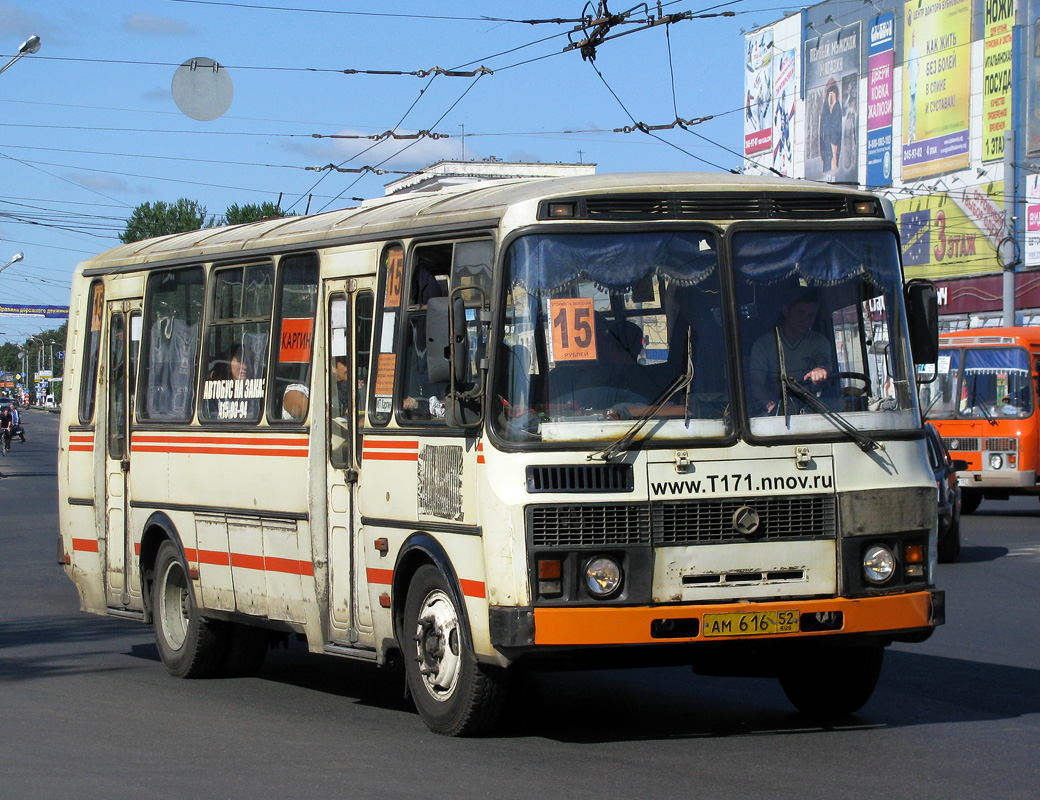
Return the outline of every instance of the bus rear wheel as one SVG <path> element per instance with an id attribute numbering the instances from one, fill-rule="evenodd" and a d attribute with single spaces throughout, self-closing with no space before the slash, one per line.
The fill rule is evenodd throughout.
<path id="1" fill-rule="evenodd" d="M 869 700 L 879 679 L 884 656 L 884 647 L 878 644 L 860 646 L 848 645 L 824 646 L 813 648 L 795 660 L 780 677 L 781 688 L 794 706 L 804 713 L 819 717 L 841 717 L 856 712 Z"/>
<path id="2" fill-rule="evenodd" d="M 404 656 L 407 685 L 419 715 L 432 731 L 449 736 L 475 736 L 489 731 L 499 719 L 505 697 L 505 671 L 478 663 L 463 629 L 463 622 L 443 574 L 433 565 L 424 565 L 415 573 L 407 594 L 400 645 Z"/>
<path id="3" fill-rule="evenodd" d="M 176 677 L 189 678 L 207 677 L 217 671 L 225 652 L 225 637 L 221 623 L 207 621 L 198 613 L 186 568 L 175 545 L 170 541 L 165 541 L 159 548 L 154 573 L 156 577 L 153 589 L 153 614 L 156 644 L 161 659 L 168 672 Z"/>

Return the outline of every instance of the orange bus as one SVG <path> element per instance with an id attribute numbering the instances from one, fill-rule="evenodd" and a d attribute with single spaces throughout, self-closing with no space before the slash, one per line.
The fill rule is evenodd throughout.
<path id="1" fill-rule="evenodd" d="M 922 410 L 939 431 L 952 457 L 966 460 L 969 468 L 958 474 L 963 496 L 962 512 L 972 513 L 983 499 L 1006 499 L 1013 495 L 1040 494 L 1040 439 L 1037 428 L 1037 366 L 1040 361 L 1040 328 L 1020 327 L 1002 327 L 951 332 L 941 335 L 936 380 L 923 386 Z"/>

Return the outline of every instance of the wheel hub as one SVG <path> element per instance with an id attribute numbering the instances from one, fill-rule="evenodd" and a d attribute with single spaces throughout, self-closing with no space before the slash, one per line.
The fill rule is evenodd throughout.
<path id="1" fill-rule="evenodd" d="M 443 591 L 435 591 L 428 596 L 420 608 L 415 638 L 417 658 L 420 673 L 431 696 L 438 700 L 447 700 L 452 694 L 458 682 L 462 662 L 458 618 L 450 599 Z"/>

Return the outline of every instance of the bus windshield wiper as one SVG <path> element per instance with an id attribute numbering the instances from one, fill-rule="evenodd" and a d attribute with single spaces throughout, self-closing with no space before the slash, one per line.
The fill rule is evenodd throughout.
<path id="1" fill-rule="evenodd" d="M 972 378 L 972 389 L 970 403 L 970 408 L 978 408 L 984 417 L 992 425 L 997 425 L 996 421 L 987 408 L 985 402 L 978 404 L 979 396 L 977 390 L 977 374 Z"/>
<path id="2" fill-rule="evenodd" d="M 837 412 L 827 406 L 814 395 L 793 379 L 786 375 L 782 375 L 781 381 L 787 390 L 806 403 L 840 429 L 844 431 L 866 452 L 885 449 L 883 445 L 862 431 L 858 429 Z"/>
<path id="3" fill-rule="evenodd" d="M 687 365 L 686 371 L 675 379 L 661 394 L 656 397 L 649 407 L 622 436 L 607 447 L 601 450 L 587 455 L 587 460 L 592 460 L 598 458 L 608 461 L 626 452 L 639 432 L 652 418 L 656 416 L 670 398 L 676 393 L 688 389 L 692 382 L 694 375 L 694 370 L 692 360 L 692 345 L 688 335 L 686 359 Z M 688 393 L 685 399 L 688 406 Z"/>

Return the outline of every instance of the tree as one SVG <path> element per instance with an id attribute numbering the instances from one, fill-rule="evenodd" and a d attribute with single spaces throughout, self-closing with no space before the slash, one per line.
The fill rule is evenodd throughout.
<path id="1" fill-rule="evenodd" d="M 290 216 L 296 216 L 295 212 L 287 214 L 281 210 L 278 205 L 270 202 L 265 202 L 259 205 L 249 204 L 241 206 L 234 204 L 228 207 L 224 215 L 224 222 L 229 225 L 234 225 Z"/>
<path id="2" fill-rule="evenodd" d="M 118 236 L 124 244 L 174 233 L 196 230 L 215 225 L 213 220 L 207 221 L 207 210 L 196 201 L 182 198 L 171 204 L 162 201 L 140 204 L 133 212 L 127 222 L 126 229 Z"/>

